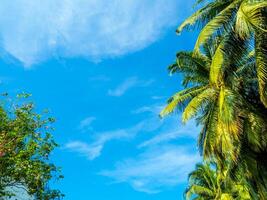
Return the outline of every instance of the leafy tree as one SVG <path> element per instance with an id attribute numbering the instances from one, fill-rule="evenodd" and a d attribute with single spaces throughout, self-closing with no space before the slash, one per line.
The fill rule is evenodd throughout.
<path id="1" fill-rule="evenodd" d="M 49 117 L 45 119 L 39 114 L 34 112 L 34 105 L 26 101 L 23 97 L 28 97 L 28 95 L 19 95 L 19 99 L 23 98 L 23 100 L 15 105 L 8 103 L 6 99 L 2 101 L 0 108 L 0 199 L 16 195 L 11 190 L 15 188 L 20 188 L 26 191 L 29 195 L 34 197 L 34 199 L 47 200 L 54 199 L 62 197 L 62 194 L 57 190 L 49 189 L 48 184 L 50 180 L 54 177 L 57 179 L 63 177 L 58 174 L 59 169 L 53 164 L 49 162 L 49 155 L 57 145 L 54 140 L 50 132 L 54 129 L 51 126 L 55 119 Z"/>

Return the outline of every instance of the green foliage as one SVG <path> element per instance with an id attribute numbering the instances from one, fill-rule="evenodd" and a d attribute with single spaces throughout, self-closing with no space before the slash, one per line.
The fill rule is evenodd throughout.
<path id="1" fill-rule="evenodd" d="M 199 53 L 201 48 L 210 38 L 220 32 L 226 35 L 232 32 L 239 35 L 240 38 L 246 40 L 255 35 L 256 48 L 257 54 L 257 61 L 259 85 L 261 99 L 266 108 L 267 107 L 266 90 L 267 69 L 266 64 L 266 53 L 267 49 L 266 45 L 267 23 L 267 13 L 266 15 L 267 4 L 266 0 L 223 0 L 225 1 L 218 0 L 214 0 L 207 3 L 204 1 L 197 1 L 197 5 L 203 5 L 203 7 L 197 11 L 182 24 L 176 31 L 180 33 L 184 28 L 192 28 L 196 26 L 202 25 L 203 27 L 198 37 L 195 47 L 194 52 Z M 222 58 L 216 60 L 218 63 Z M 220 53 L 218 56 L 222 56 Z"/>
<path id="2" fill-rule="evenodd" d="M 179 91 L 168 100 L 168 103 L 159 116 L 164 117 L 177 109 L 182 110 L 184 123 L 191 118 L 195 118 L 202 127 L 198 141 L 198 145 L 204 160 L 204 164 L 197 165 L 197 169 L 190 174 L 190 182 L 186 194 L 186 199 L 243 199 L 267 200 L 267 79 L 267 0 L 216 0 L 210 1 L 198 0 L 196 6 L 201 7 L 177 29 L 178 34 L 184 29 L 201 28 L 194 50 L 190 52 L 177 52 L 176 62 L 169 67 L 170 73 L 182 73 L 185 90 Z"/>
<path id="3" fill-rule="evenodd" d="M 229 177 L 224 169 L 220 169 L 215 163 L 209 163 L 205 162 L 202 164 L 197 164 L 195 170 L 189 174 L 189 185 L 185 192 L 185 196 L 186 200 L 190 200 L 193 196 L 197 196 L 194 199 L 196 198 L 206 200 L 249 200 L 254 198 L 249 191 L 249 185 L 245 182 L 246 180 L 241 178 L 237 181 L 232 180 L 231 177 Z"/>
<path id="4" fill-rule="evenodd" d="M 0 199 L 13 196 L 12 189 L 19 188 L 26 191 L 29 195 L 34 197 L 34 199 L 45 200 L 56 199 L 62 197 L 61 191 L 49 189 L 48 184 L 52 178 L 60 179 L 59 170 L 55 165 L 49 162 L 49 155 L 57 145 L 53 139 L 51 132 L 53 129 L 50 124 L 54 122 L 54 119 L 49 117 L 45 119 L 41 115 L 34 112 L 34 105 L 26 101 L 26 98 L 30 95 L 23 94 L 18 96 L 20 102 L 15 105 L 7 102 L 7 96 L 2 102 L 0 109 Z"/>

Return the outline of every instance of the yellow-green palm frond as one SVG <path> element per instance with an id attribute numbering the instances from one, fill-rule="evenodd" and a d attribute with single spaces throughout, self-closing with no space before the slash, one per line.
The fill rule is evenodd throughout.
<path id="1" fill-rule="evenodd" d="M 215 198 L 217 194 L 220 189 L 220 185 L 219 185 L 217 180 L 218 176 L 219 175 L 217 170 L 216 169 L 216 164 L 212 162 L 212 163 L 203 161 L 205 162 L 197 164 L 195 170 L 190 173 L 189 176 L 189 185 L 186 190 L 185 193 L 185 199 L 204 199 L 202 200 L 210 199 L 210 200 Z"/>
<path id="2" fill-rule="evenodd" d="M 239 109 L 239 104 L 243 104 L 240 102 L 242 101 L 233 91 L 229 89 L 224 86 L 221 86 L 220 90 L 219 99 L 219 116 L 220 120 L 224 125 L 224 127 L 227 127 L 227 132 L 236 139 L 237 139 L 241 128 L 239 122 L 238 124 L 239 115 L 238 111 L 239 113 L 240 107 Z"/>
<path id="3" fill-rule="evenodd" d="M 189 184 L 193 185 L 193 184 L 197 182 L 200 185 L 204 185 L 212 190 L 216 190 L 216 177 L 215 170 L 211 168 L 211 165 L 215 163 L 211 163 L 204 161 L 204 163 L 202 164 L 196 164 L 196 169 L 189 174 Z"/>
<path id="4" fill-rule="evenodd" d="M 221 43 L 221 42 L 223 39 L 222 35 L 220 34 L 218 34 L 208 39 L 207 42 L 205 42 L 202 46 L 202 50 L 204 55 L 208 58 L 210 62 L 209 62 L 210 64 L 212 60 L 215 53 L 217 49 Z M 195 52 L 194 54 L 196 54 Z"/>
<path id="5" fill-rule="evenodd" d="M 226 8 L 229 3 L 229 1 L 227 0 L 225 1 L 217 1 L 211 2 L 206 5 L 202 8 L 197 11 L 183 22 L 177 29 L 176 31 L 178 34 L 182 32 L 183 30 L 183 29 L 196 26 L 207 23 L 209 21 L 215 17 L 219 12 Z"/>
<path id="6" fill-rule="evenodd" d="M 171 74 L 176 73 L 182 73 L 184 76 L 183 83 L 182 81 L 183 86 L 187 87 L 189 85 L 204 85 L 208 84 L 209 80 L 209 69 L 210 61 L 203 55 L 195 55 L 194 56 L 192 52 L 178 52 L 177 55 L 176 63 L 172 65 L 168 68 Z"/>
<path id="7" fill-rule="evenodd" d="M 203 114 L 201 117 L 201 124 L 203 124 L 203 127 L 198 137 L 198 147 L 200 152 L 203 156 L 204 160 L 208 160 L 214 156 L 214 152 L 216 141 L 218 116 L 218 110 L 217 101 L 212 101 L 209 106 L 206 106 L 203 110 Z"/>
<path id="8" fill-rule="evenodd" d="M 221 43 L 217 49 L 213 57 L 210 69 L 210 82 L 211 84 L 215 84 L 218 87 L 221 81 L 222 77 L 222 76 L 221 72 L 224 61 L 224 53 L 222 47 L 223 49 L 223 43 Z"/>
<path id="9" fill-rule="evenodd" d="M 249 187 L 248 183 L 247 183 L 244 181 L 238 184 L 233 184 L 232 192 L 237 195 L 238 195 L 238 196 L 237 200 L 251 200 L 253 199 L 250 193 Z"/>
<path id="10" fill-rule="evenodd" d="M 247 116 L 247 122 L 248 126 L 246 126 L 246 133 L 248 141 L 251 145 L 251 148 L 256 152 L 260 152 L 261 149 L 266 149 L 267 147 L 267 139 L 266 128 L 267 130 L 266 123 L 266 119 L 265 119 L 261 116 L 258 115 L 254 113 L 248 113 Z"/>
<path id="11" fill-rule="evenodd" d="M 169 99 L 167 106 L 161 111 L 160 116 L 162 118 L 173 112 L 179 105 L 180 104 L 184 103 L 186 100 L 194 98 L 195 96 L 199 94 L 207 88 L 206 86 L 196 86 L 196 87 L 185 89 L 177 93 Z"/>
<path id="12" fill-rule="evenodd" d="M 176 54 L 176 63 L 168 67 L 168 69 L 171 74 L 178 73 L 197 73 L 203 76 L 207 75 L 207 73 L 209 69 L 209 62 L 205 56 L 200 54 L 198 55 L 193 55 L 193 53 L 191 52 L 187 52 L 183 51 Z"/>
<path id="13" fill-rule="evenodd" d="M 201 53 L 199 54 L 194 54 L 194 56 L 192 52 L 179 52 L 178 54 L 177 52 L 176 58 L 177 64 L 181 67 L 185 67 L 187 64 L 187 67 L 192 67 L 192 65 L 196 67 L 202 68 L 206 70 L 207 72 L 209 69 L 209 67 L 208 66 L 210 61 L 208 59 L 205 55 Z"/>
<path id="14" fill-rule="evenodd" d="M 234 14 L 239 6 L 242 0 L 238 0 L 234 1 L 223 10 L 211 20 L 207 23 L 207 24 L 201 31 L 198 37 L 197 41 L 195 45 L 194 52 L 200 52 L 200 48 L 202 44 L 206 42 L 213 34 L 221 28 L 230 24 L 231 24 Z"/>
<path id="15" fill-rule="evenodd" d="M 186 192 L 186 200 L 190 200 L 193 195 L 197 195 L 207 197 L 209 199 L 213 198 L 215 194 L 213 191 L 208 188 L 202 186 L 196 185 L 192 185 Z"/>
<path id="16" fill-rule="evenodd" d="M 237 161 L 238 151 L 238 149 L 235 142 L 237 141 L 232 137 L 231 133 L 232 133 L 230 129 L 236 128 L 233 126 L 232 128 L 231 125 L 223 123 L 219 117 L 219 121 L 217 122 L 216 141 L 214 145 L 214 153 L 216 156 L 219 155 L 223 157 L 221 158 L 227 158 L 235 162 Z"/>
<path id="17" fill-rule="evenodd" d="M 265 107 L 267 107 L 267 64 L 267 42 L 266 44 L 267 38 L 267 34 L 265 33 L 260 32 L 256 32 L 255 37 L 256 42 L 255 49 L 256 55 L 256 59 L 257 73 L 259 85 L 259 91 L 261 100 Z"/>
<path id="18" fill-rule="evenodd" d="M 262 0 L 263 1 L 245 1 L 241 4 L 236 17 L 236 32 L 241 36 L 239 37 L 247 38 L 249 38 L 255 28 L 258 31 L 262 31 L 267 33 L 267 30 L 264 25 L 264 17 L 261 10 L 267 7 L 267 2 Z"/>
<path id="19" fill-rule="evenodd" d="M 245 40 L 241 38 L 233 32 L 229 32 L 223 36 L 221 41 L 216 50 L 212 58 L 210 69 L 210 75 L 209 79 L 211 84 L 218 87 L 222 84 L 227 84 L 232 86 L 233 78 L 241 78 L 237 76 L 237 71 L 239 70 L 240 66 L 247 65 L 251 62 L 253 64 L 254 59 L 249 57 L 248 55 L 250 51 L 250 43 Z"/>
<path id="20" fill-rule="evenodd" d="M 238 150 L 236 144 L 238 142 L 243 129 L 243 124 L 241 119 L 240 118 L 240 113 L 239 112 L 240 108 L 239 104 L 242 104 L 242 99 L 239 98 L 237 94 L 224 86 L 221 86 L 220 90 L 219 99 L 219 112 L 218 114 L 216 143 L 219 152 L 226 157 L 230 156 L 233 161 L 236 161 L 238 156 Z"/>
<path id="21" fill-rule="evenodd" d="M 217 200 L 234 200 L 234 199 L 230 194 L 226 194 L 224 193 L 219 197 L 221 198 Z"/>
<path id="22" fill-rule="evenodd" d="M 196 115 L 200 108 L 210 101 L 212 101 L 216 95 L 216 91 L 212 88 L 208 88 L 206 89 L 196 96 L 189 102 L 184 111 L 182 117 L 183 122 L 185 122 L 187 121 Z"/>

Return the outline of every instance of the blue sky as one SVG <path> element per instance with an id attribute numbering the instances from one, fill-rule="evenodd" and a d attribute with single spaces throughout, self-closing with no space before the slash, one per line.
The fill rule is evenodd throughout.
<path id="1" fill-rule="evenodd" d="M 0 7 L 2 15 L 0 22 L 1 66 L 0 70 L 1 90 L 13 94 L 24 91 L 33 94 L 32 99 L 40 110 L 48 108 L 57 119 L 55 137 L 60 146 L 52 156 L 52 160 L 63 169 L 64 178 L 57 186 L 66 194 L 66 200 L 86 200 L 90 199 L 103 200 L 139 200 L 182 199 L 182 194 L 186 185 L 187 175 L 194 167 L 199 158 L 196 146 L 196 138 L 199 128 L 191 121 L 185 125 L 181 123 L 179 113 L 163 120 L 159 119 L 158 114 L 169 96 L 181 88 L 181 76 L 168 76 L 167 66 L 172 63 L 178 50 L 191 50 L 194 44 L 195 33 L 185 33 L 180 36 L 175 36 L 175 27 L 192 12 L 191 7 L 193 1 L 169 0 L 129 0 L 125 1 L 113 0 L 109 1 L 97 0 L 65 0 L 59 1 L 20 0 L 12 1 L 4 0 Z"/>

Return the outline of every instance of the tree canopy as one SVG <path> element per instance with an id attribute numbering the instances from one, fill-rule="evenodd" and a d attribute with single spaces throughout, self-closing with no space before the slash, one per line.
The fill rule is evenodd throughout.
<path id="1" fill-rule="evenodd" d="M 19 188 L 26 191 L 27 194 L 35 199 L 45 200 L 56 199 L 63 197 L 59 190 L 49 189 L 49 183 L 53 178 L 58 179 L 63 178 L 60 174 L 60 169 L 49 161 L 49 157 L 54 148 L 58 146 L 55 142 L 50 132 L 53 131 L 52 124 L 55 120 L 50 117 L 43 118 L 42 115 L 35 113 L 34 108 L 34 104 L 26 100 L 29 95 L 21 94 L 23 95 L 18 95 L 19 101 L 15 104 L 13 101 L 9 102 L 7 97 L 1 98 L 0 113 L 0 195 L 1 199 L 5 197 L 11 197 L 15 195 L 14 189 Z"/>
<path id="2" fill-rule="evenodd" d="M 267 4 L 266 0 L 214 0 L 210 1 L 198 0 L 195 5 L 200 8 L 177 29 L 177 33 L 181 33 L 185 29 L 201 28 L 194 49 L 190 52 L 178 52 L 175 63 L 169 67 L 170 73 L 182 73 L 185 90 L 179 91 L 168 100 L 167 105 L 159 116 L 164 117 L 176 110 L 182 110 L 184 122 L 194 117 L 202 129 L 199 135 L 198 146 L 203 157 L 203 164 L 199 164 L 194 172 L 189 175 L 189 186 L 186 192 L 187 199 L 218 199 L 222 200 L 241 199 L 267 199 L 267 86 Z"/>

